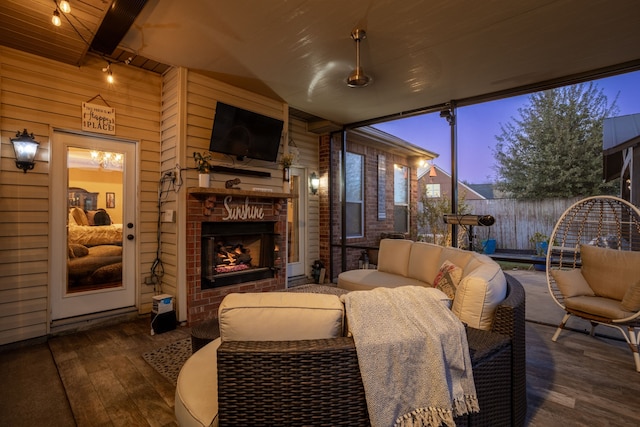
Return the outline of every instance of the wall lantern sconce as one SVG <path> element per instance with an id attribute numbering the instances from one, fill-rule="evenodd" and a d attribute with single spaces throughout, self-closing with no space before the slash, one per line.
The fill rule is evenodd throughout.
<path id="1" fill-rule="evenodd" d="M 15 138 L 11 138 L 16 158 L 16 164 L 17 168 L 22 169 L 24 173 L 34 168 L 35 164 L 34 160 L 39 146 L 39 142 L 35 141 L 33 133 L 29 134 L 25 128 L 22 134 L 18 131 Z"/>
<path id="2" fill-rule="evenodd" d="M 312 195 L 316 195 L 318 191 L 320 182 L 320 180 L 318 176 L 315 172 L 312 172 L 309 179 L 310 189 Z"/>

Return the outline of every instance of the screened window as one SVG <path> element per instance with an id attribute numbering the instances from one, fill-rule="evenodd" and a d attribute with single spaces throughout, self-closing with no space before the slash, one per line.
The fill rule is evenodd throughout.
<path id="1" fill-rule="evenodd" d="M 364 209 L 364 160 L 363 156 L 358 154 L 347 152 L 345 160 L 346 172 L 346 233 L 347 237 L 361 237 L 364 233 L 363 227 Z"/>
<path id="2" fill-rule="evenodd" d="M 409 231 L 409 168 L 405 166 L 395 165 L 394 168 L 394 231 L 397 232 L 405 233 Z"/>

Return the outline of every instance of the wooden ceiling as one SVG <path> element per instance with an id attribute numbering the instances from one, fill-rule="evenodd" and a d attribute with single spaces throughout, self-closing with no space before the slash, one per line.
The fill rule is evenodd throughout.
<path id="1" fill-rule="evenodd" d="M 130 65 L 162 74 L 169 66 L 136 54 L 132 51 L 118 47 L 112 53 L 92 52 L 89 46 L 113 0 L 70 0 L 71 14 L 60 14 L 62 22 L 61 27 L 55 27 L 50 21 L 57 4 L 52 0 L 1 0 L 0 5 L 0 43 L 6 46 L 58 61 L 82 67 L 86 55 L 91 54 L 101 56 L 114 62 L 124 62 L 130 58 Z"/>
<path id="2" fill-rule="evenodd" d="M 405 116 L 428 108 L 440 108 L 451 101 L 464 105 L 526 92 L 640 69 L 640 33 L 638 26 L 640 3 L 636 0 L 496 0 L 486 1 L 448 0 L 409 1 L 379 0 L 273 1 L 149 0 L 112 55 L 119 61 L 131 59 L 132 65 L 162 73 L 170 66 L 183 66 L 212 76 L 224 82 L 286 102 L 294 109 L 340 124 L 359 123 L 377 118 Z M 1 0 L 0 5 L 0 44 L 81 67 L 86 55 L 103 53 L 90 52 L 88 46 L 113 0 L 70 0 L 72 11 L 60 28 L 51 25 L 54 0 Z M 373 84 L 364 88 L 348 88 L 345 81 L 355 65 L 355 43 L 349 35 L 354 28 L 365 28 L 368 37 L 361 43 L 361 61 L 365 72 L 374 78 Z"/>

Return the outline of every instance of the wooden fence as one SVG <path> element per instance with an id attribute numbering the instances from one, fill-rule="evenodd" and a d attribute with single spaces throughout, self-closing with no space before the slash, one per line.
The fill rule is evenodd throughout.
<path id="1" fill-rule="evenodd" d="M 548 199 L 532 201 L 528 200 L 504 199 L 470 200 L 464 202 L 470 206 L 470 213 L 480 215 L 492 215 L 495 219 L 494 225 L 490 227 L 477 226 L 472 230 L 477 237 L 478 243 L 484 239 L 490 238 L 496 240 L 496 248 L 506 250 L 534 250 L 533 246 L 529 241 L 530 236 L 537 232 L 550 236 L 556 223 L 565 210 L 574 203 L 581 199 L 581 197 L 568 199 Z"/>

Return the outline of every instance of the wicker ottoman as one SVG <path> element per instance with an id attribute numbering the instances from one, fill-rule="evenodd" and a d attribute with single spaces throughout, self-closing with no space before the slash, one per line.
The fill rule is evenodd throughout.
<path id="1" fill-rule="evenodd" d="M 217 318 L 212 318 L 192 327 L 191 332 L 191 338 L 192 354 L 220 336 L 218 320 Z"/>

